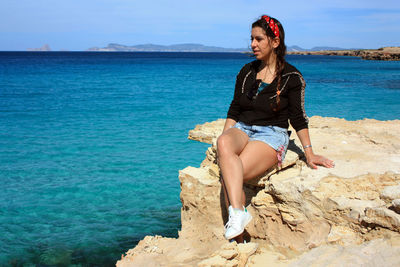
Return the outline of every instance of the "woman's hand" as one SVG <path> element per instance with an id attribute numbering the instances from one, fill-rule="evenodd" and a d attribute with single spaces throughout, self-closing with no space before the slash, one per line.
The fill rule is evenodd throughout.
<path id="1" fill-rule="evenodd" d="M 224 129 L 223 127 L 223 132 L 224 132 L 229 129 L 236 124 L 236 121 L 230 118 L 227 118 L 225 122 Z"/>
<path id="2" fill-rule="evenodd" d="M 327 168 L 333 168 L 335 165 L 335 163 L 331 160 L 325 157 L 320 155 L 316 155 L 312 153 L 308 155 L 306 155 L 306 157 L 308 166 L 313 169 L 317 169 L 318 168 L 317 165 L 323 166 Z"/>
<path id="3" fill-rule="evenodd" d="M 333 168 L 335 165 L 333 161 L 326 158 L 322 156 L 314 154 L 312 148 L 308 130 L 309 129 L 305 128 L 303 129 L 298 131 L 297 134 L 303 146 L 307 161 L 308 166 L 313 169 L 317 169 L 317 165 L 323 166 L 329 168 Z"/>

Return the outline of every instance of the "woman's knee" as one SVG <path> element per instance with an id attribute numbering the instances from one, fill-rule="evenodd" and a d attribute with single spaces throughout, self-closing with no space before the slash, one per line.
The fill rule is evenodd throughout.
<path id="1" fill-rule="evenodd" d="M 229 129 L 220 136 L 218 137 L 217 142 L 217 152 L 218 156 L 228 155 L 233 154 L 239 155 L 240 153 L 244 148 L 248 142 L 248 136 L 243 132 L 237 129 Z"/>
<path id="2" fill-rule="evenodd" d="M 228 135 L 224 134 L 222 134 L 222 135 L 218 137 L 217 142 L 217 153 L 219 156 L 229 152 L 230 145 L 231 141 L 229 140 L 230 138 Z"/>

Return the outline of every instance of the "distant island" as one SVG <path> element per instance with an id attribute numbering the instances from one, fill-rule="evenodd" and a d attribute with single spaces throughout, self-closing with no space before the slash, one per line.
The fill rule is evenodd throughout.
<path id="1" fill-rule="evenodd" d="M 93 47 L 86 50 L 87 51 L 98 51 L 103 52 L 101 51 L 112 52 L 247 52 L 250 50 L 247 48 L 227 48 L 212 46 L 207 46 L 200 44 L 189 43 L 183 44 L 166 45 L 148 44 L 144 44 L 128 46 L 114 43 L 110 43 L 107 47 L 101 48 L 97 47 Z"/>
<path id="2" fill-rule="evenodd" d="M 107 46 L 102 48 L 96 47 L 91 47 L 85 51 L 110 52 L 238 52 L 242 53 L 251 52 L 251 48 L 228 48 L 213 46 L 208 46 L 200 44 L 192 43 L 177 44 L 169 45 L 147 44 L 131 45 L 131 46 L 114 43 L 111 43 Z M 295 45 L 293 46 L 288 46 L 287 49 L 288 52 L 297 52 L 331 50 L 345 50 L 344 48 L 334 47 L 317 46 L 310 49 L 305 49 Z M 351 50 L 355 50 L 355 48 Z"/>
<path id="3" fill-rule="evenodd" d="M 200 44 L 189 43 L 185 44 L 164 45 L 150 44 L 143 44 L 130 46 L 113 43 L 104 48 L 94 47 L 88 49 L 85 51 L 104 52 L 229 52 L 250 53 L 250 48 L 227 48 L 212 46 L 207 46 Z M 350 56 L 360 57 L 367 60 L 400 60 L 400 47 L 385 47 L 377 49 L 359 49 L 357 48 L 347 49 L 336 47 L 324 47 L 320 46 L 309 49 L 304 49 L 298 46 L 288 46 L 287 49 L 289 55 L 327 55 Z"/>
<path id="4" fill-rule="evenodd" d="M 97 52 L 216 52 L 251 53 L 250 47 L 246 48 L 228 48 L 213 46 L 209 46 L 193 43 L 188 43 L 168 45 L 148 44 L 130 45 L 132 46 L 113 43 L 111 43 L 102 48 L 98 47 L 92 47 L 84 51 Z M 384 47 L 376 49 L 365 49 L 355 48 L 347 49 L 336 47 L 317 46 L 310 49 L 305 49 L 295 45 L 287 47 L 287 53 L 290 55 L 325 55 L 348 56 L 354 56 L 369 60 L 400 60 L 400 47 Z M 52 51 L 47 43 L 46 44 L 39 48 L 28 48 L 27 51 Z"/>
<path id="5" fill-rule="evenodd" d="M 28 48 L 27 51 L 43 52 L 44 51 L 49 52 L 47 51 L 52 51 L 49 45 L 47 44 L 43 45 L 42 47 L 38 48 Z"/>

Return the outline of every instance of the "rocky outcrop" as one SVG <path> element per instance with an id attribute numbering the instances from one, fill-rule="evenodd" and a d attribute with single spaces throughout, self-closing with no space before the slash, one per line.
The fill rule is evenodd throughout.
<path id="1" fill-rule="evenodd" d="M 298 51 L 288 52 L 288 54 L 305 55 L 324 55 L 347 56 L 351 56 L 360 57 L 366 60 L 376 60 L 395 61 L 400 60 L 400 47 L 382 47 L 384 48 L 376 49 L 350 50 L 334 50 L 312 51 Z"/>
<path id="2" fill-rule="evenodd" d="M 224 224 L 227 215 L 224 207 L 219 178 L 219 169 L 216 163 L 215 140 L 222 130 L 224 119 L 199 125 L 189 133 L 189 138 L 212 144 L 206 152 L 206 156 L 199 168 L 188 167 L 180 171 L 182 209 L 181 213 L 182 227 L 178 239 L 155 237 L 146 237 L 133 249 L 129 250 L 117 264 L 117 266 L 265 266 L 267 262 L 270 266 L 326 266 L 327 262 L 334 262 L 333 266 L 359 266 L 365 263 L 375 267 L 378 262 L 383 266 L 395 266 L 400 264 L 400 257 L 396 257 L 400 249 L 400 121 L 379 121 L 373 120 L 347 121 L 343 119 L 312 117 L 310 121 L 310 132 L 315 152 L 322 154 L 334 160 L 337 165 L 332 169 L 320 168 L 312 170 L 306 166 L 299 141 L 296 136 L 292 134 L 288 152 L 282 166 L 272 168 L 263 175 L 246 184 L 247 207 L 254 218 L 245 231 L 246 244 L 229 243 L 223 238 Z"/>

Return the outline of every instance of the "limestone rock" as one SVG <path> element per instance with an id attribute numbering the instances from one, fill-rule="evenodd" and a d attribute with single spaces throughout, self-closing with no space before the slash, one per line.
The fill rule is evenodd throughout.
<path id="1" fill-rule="evenodd" d="M 234 258 L 238 255 L 238 252 L 236 250 L 232 249 L 228 250 L 223 250 L 223 251 L 219 253 L 219 255 L 227 260 L 230 260 Z"/>
<path id="2" fill-rule="evenodd" d="M 227 264 L 227 260 L 220 256 L 219 254 L 208 259 L 202 261 L 197 265 L 200 267 L 225 267 Z"/>
<path id="3" fill-rule="evenodd" d="M 395 212 L 399 214 L 400 214 L 400 199 L 396 199 L 392 201 L 392 207 Z"/>
<path id="4" fill-rule="evenodd" d="M 400 185 L 396 185 L 394 186 L 387 186 L 382 190 L 381 194 L 381 198 L 390 199 L 388 200 L 400 199 Z"/>
<path id="5" fill-rule="evenodd" d="M 214 143 L 213 142 L 222 132 L 225 121 L 226 120 L 220 119 L 219 120 L 209 123 L 205 123 L 201 125 L 196 125 L 195 129 L 189 131 L 189 139 L 198 141 L 210 144 Z"/>
<path id="6" fill-rule="evenodd" d="M 228 245 L 223 245 L 220 250 L 214 253 L 212 257 L 203 261 L 199 263 L 199 266 L 205 267 L 216 266 L 232 266 L 243 267 L 247 264 L 249 257 L 257 251 L 258 245 L 257 243 L 244 243 L 238 244 L 235 242 L 233 242 Z"/>
<path id="7" fill-rule="evenodd" d="M 320 247 L 313 249 L 309 252 L 304 254 L 298 259 L 289 264 L 290 267 L 309 266 L 317 267 L 330 266 L 346 266 L 350 267 L 369 266 L 373 267 L 386 266 L 400 266 L 400 247 L 398 243 L 398 240 L 394 242 L 392 240 L 376 239 L 377 240 L 368 241 L 360 245 L 340 246 L 324 245 Z"/>
<path id="8" fill-rule="evenodd" d="M 367 208 L 366 211 L 366 215 L 363 219 L 364 222 L 378 226 L 384 227 L 395 231 L 400 232 L 400 215 L 393 211 L 386 208 Z"/>
<path id="9" fill-rule="evenodd" d="M 348 121 L 336 118 L 323 118 L 318 116 L 310 118 L 309 129 L 314 151 L 335 161 L 335 168 L 329 169 L 321 167 L 312 171 L 305 163 L 300 143 L 296 135 L 292 133 L 289 149 L 282 167 L 275 166 L 259 177 L 245 184 L 246 206 L 254 218 L 246 228 L 245 237 L 249 243 L 245 244 L 228 243 L 223 236 L 225 223 L 227 219 L 216 156 L 216 139 L 222 130 L 224 120 L 203 124 L 190 131 L 189 138 L 211 144 L 206 152 L 206 156 L 199 168 L 187 167 L 179 172 L 182 208 L 181 212 L 182 228 L 177 239 L 157 237 L 147 237 L 118 262 L 117 266 L 157 266 L 245 266 L 265 266 L 266 259 L 274 266 L 358 266 L 362 265 L 375 266 L 398 266 L 400 241 L 396 239 L 400 232 L 400 198 L 399 194 L 400 176 L 400 121 L 378 121 L 374 120 Z"/>

